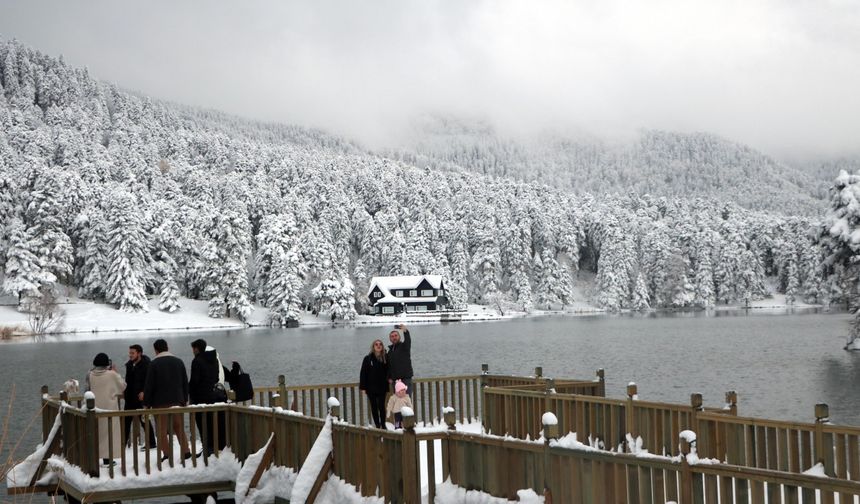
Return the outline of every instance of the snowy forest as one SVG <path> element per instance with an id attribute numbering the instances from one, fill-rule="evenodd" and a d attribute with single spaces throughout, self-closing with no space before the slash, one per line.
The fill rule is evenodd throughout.
<path id="1" fill-rule="evenodd" d="M 407 148 L 391 151 L 389 155 L 420 167 L 446 169 L 453 166 L 479 173 L 545 183 L 579 193 L 633 192 L 655 196 L 695 198 L 700 197 L 732 201 L 746 208 L 820 217 L 825 208 L 829 185 L 840 169 L 847 169 L 852 160 L 848 159 L 818 164 L 798 163 L 782 163 L 748 146 L 732 142 L 709 133 L 685 133 L 649 130 L 640 131 L 633 137 L 612 142 L 579 133 L 565 135 L 551 130 L 529 136 L 506 136 L 488 124 L 438 117 L 428 117 L 415 121 L 410 134 L 405 135 Z M 763 184 L 769 187 L 769 195 L 763 198 L 760 189 Z"/>
<path id="2" fill-rule="evenodd" d="M 565 307 L 574 300 L 574 284 L 590 285 L 583 292 L 604 308 L 710 307 L 721 303 L 746 303 L 779 291 L 790 302 L 842 303 L 852 290 L 848 275 L 839 274 L 847 261 L 822 263 L 829 250 L 819 244 L 822 225 L 802 211 L 792 215 L 746 208 L 734 202 L 710 198 L 650 196 L 632 191 L 595 195 L 558 184 L 478 174 L 452 165 L 443 170 L 412 166 L 407 159 L 387 157 L 322 131 L 258 122 L 148 98 L 93 78 L 86 71 L 12 41 L 0 41 L 0 231 L 3 290 L 27 310 L 47 291 L 61 289 L 129 311 L 146 310 L 148 297 L 158 297 L 160 310 L 181 310 L 181 297 L 208 300 L 210 316 L 246 318 L 255 305 L 268 308 L 270 325 L 285 325 L 311 306 L 335 318 L 349 319 L 366 310 L 368 282 L 374 275 L 442 274 L 453 302 L 489 304 L 523 310 Z M 758 186 L 758 200 L 767 201 L 784 179 Z"/>

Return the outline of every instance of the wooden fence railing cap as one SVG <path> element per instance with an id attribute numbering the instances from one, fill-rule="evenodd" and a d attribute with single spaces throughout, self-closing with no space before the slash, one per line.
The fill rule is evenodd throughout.
<path id="1" fill-rule="evenodd" d="M 456 430 L 456 412 L 454 408 L 450 407 L 445 407 L 443 410 L 443 418 L 448 430 Z"/>
<path id="2" fill-rule="evenodd" d="M 692 393 L 690 398 L 690 402 L 691 406 L 694 410 L 703 410 L 703 397 L 701 393 Z"/>
<path id="3" fill-rule="evenodd" d="M 825 423 L 829 422 L 830 417 L 828 404 L 824 403 L 819 403 L 815 405 L 814 415 L 815 413 L 815 423 Z"/>
<path id="4" fill-rule="evenodd" d="M 341 405 L 340 401 L 335 397 L 329 397 L 327 400 L 327 404 L 329 411 L 329 415 L 335 418 L 340 418 Z"/>

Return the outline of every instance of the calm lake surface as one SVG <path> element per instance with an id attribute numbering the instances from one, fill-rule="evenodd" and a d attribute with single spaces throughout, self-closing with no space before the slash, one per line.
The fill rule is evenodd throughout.
<path id="1" fill-rule="evenodd" d="M 531 374 L 535 366 L 543 366 L 545 376 L 592 378 L 596 368 L 606 368 L 607 396 L 623 398 L 626 383 L 636 381 L 641 399 L 689 404 L 690 392 L 702 392 L 706 405 L 721 405 L 726 390 L 738 390 L 739 414 L 789 420 L 812 421 L 814 403 L 828 402 L 834 423 L 860 425 L 860 353 L 842 351 L 850 317 L 847 313 L 793 312 L 754 310 L 707 313 L 598 315 L 573 317 L 542 317 L 490 323 L 460 323 L 411 326 L 415 376 L 430 376 L 480 372 L 481 362 L 489 363 L 492 372 Z M 0 422 L 6 421 L 6 411 L 12 401 L 7 441 L 0 458 L 5 460 L 11 447 L 20 440 L 15 458 L 23 458 L 40 440 L 39 387 L 47 383 L 54 393 L 71 377 L 82 382 L 96 352 L 107 352 L 117 363 L 125 363 L 128 345 L 139 342 L 150 356 L 153 339 L 166 337 L 173 353 L 191 363 L 190 341 L 202 337 L 218 349 L 224 364 L 237 359 L 251 375 L 255 385 L 275 384 L 277 374 L 285 374 L 289 384 L 357 381 L 361 360 L 376 337 L 387 341 L 388 327 L 340 327 L 317 329 L 260 329 L 172 334 L 131 333 L 124 337 L 90 341 L 68 339 L 43 343 L 0 345 Z"/>

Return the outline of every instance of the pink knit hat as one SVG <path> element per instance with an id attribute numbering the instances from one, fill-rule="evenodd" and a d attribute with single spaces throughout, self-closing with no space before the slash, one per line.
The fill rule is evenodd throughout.
<path id="1" fill-rule="evenodd" d="M 407 390 L 407 386 L 400 380 L 397 380 L 395 384 L 395 392 L 398 392 L 402 390 L 405 391 Z"/>

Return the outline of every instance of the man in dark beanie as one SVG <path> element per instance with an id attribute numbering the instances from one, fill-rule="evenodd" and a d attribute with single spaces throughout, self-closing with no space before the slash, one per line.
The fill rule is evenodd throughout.
<path id="1" fill-rule="evenodd" d="M 150 408 L 167 408 L 175 406 L 186 406 L 188 401 L 188 385 L 186 368 L 183 361 L 169 352 L 167 342 L 163 339 L 157 339 L 153 345 L 156 355 L 150 363 L 145 382 L 144 395 L 144 404 Z M 163 454 L 163 459 L 172 459 L 173 443 L 168 440 L 168 421 L 172 423 L 173 431 L 177 435 L 181 448 L 183 458 L 190 458 L 191 454 L 185 432 L 182 414 L 157 415 L 156 421 L 158 434 L 157 445 Z"/>

